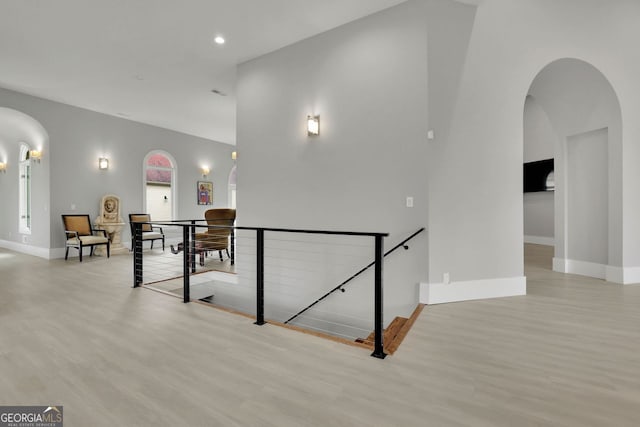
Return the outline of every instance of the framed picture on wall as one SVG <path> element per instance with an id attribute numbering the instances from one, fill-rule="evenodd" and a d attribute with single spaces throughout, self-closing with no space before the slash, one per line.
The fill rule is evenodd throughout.
<path id="1" fill-rule="evenodd" d="M 198 205 L 213 205 L 213 183 L 209 181 L 197 181 L 197 195 Z"/>

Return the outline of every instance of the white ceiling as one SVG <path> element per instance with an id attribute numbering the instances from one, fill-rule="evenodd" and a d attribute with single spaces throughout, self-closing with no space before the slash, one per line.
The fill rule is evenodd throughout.
<path id="1" fill-rule="evenodd" d="M 30 0 L 0 0 L 0 86 L 6 88 L 100 112 L 171 129 L 225 143 L 235 144 L 235 70 L 237 64 L 362 17 L 405 1 L 398 0 Z M 211 41 L 218 34 L 224 35 L 228 42 L 221 47 Z M 215 95 L 211 89 L 218 89 L 228 96 Z"/>

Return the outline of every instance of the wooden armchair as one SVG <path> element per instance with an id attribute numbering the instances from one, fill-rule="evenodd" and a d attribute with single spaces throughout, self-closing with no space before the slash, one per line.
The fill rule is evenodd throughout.
<path id="1" fill-rule="evenodd" d="M 234 265 L 234 259 L 229 253 L 229 249 L 230 243 L 230 239 L 233 235 L 233 229 L 228 227 L 233 227 L 236 216 L 236 209 L 231 209 L 220 208 L 216 209 L 210 209 L 205 212 L 205 218 L 208 225 L 217 226 L 225 226 L 220 228 L 214 227 L 209 228 L 204 232 L 195 234 L 196 247 L 204 251 L 218 251 L 221 262 L 223 259 L 222 251 L 226 251 L 227 256 L 231 259 L 231 264 Z"/>
<path id="2" fill-rule="evenodd" d="M 94 246 L 103 245 L 107 245 L 107 257 L 110 257 L 110 242 L 104 230 L 94 230 L 91 224 L 90 215 L 80 214 L 72 214 L 70 215 L 62 215 L 62 220 L 64 225 L 66 237 L 66 243 L 65 260 L 68 259 L 69 248 L 72 247 L 79 250 L 79 261 L 82 262 L 83 248 L 87 246 L 91 248 L 90 256 L 93 255 Z"/>
<path id="3" fill-rule="evenodd" d="M 153 249 L 153 245 L 155 240 L 162 240 L 162 246 L 163 252 L 165 249 L 165 236 L 162 227 L 156 227 L 149 224 L 142 224 L 142 238 L 143 244 L 146 240 L 151 242 L 151 249 Z M 135 234 L 134 223 L 139 222 L 151 222 L 150 214 L 129 214 L 129 218 L 131 231 L 132 243 L 131 250 L 133 250 L 135 242 Z"/>

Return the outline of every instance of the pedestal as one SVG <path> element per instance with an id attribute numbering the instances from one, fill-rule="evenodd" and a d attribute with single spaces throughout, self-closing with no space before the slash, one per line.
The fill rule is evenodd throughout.
<path id="1" fill-rule="evenodd" d="M 124 222 L 112 223 L 99 222 L 100 218 L 96 221 L 96 229 L 104 230 L 111 243 L 111 248 L 110 246 L 111 255 L 128 251 L 126 247 L 123 246 L 122 241 L 122 230 L 125 224 Z M 106 247 L 104 246 L 96 246 L 94 252 L 95 255 L 104 256 L 106 255 Z"/>

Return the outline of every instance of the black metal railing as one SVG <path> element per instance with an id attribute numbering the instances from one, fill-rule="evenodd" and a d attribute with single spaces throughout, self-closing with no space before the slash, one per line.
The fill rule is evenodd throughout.
<path id="1" fill-rule="evenodd" d="M 376 265 L 375 260 L 342 282 L 337 286 L 329 291 L 300 311 L 285 321 L 284 323 L 287 324 L 291 322 L 324 300 L 337 291 L 345 292 L 345 286 L 372 267 Z M 406 244 L 412 239 L 424 231 L 426 229 L 423 227 L 406 238 L 384 254 L 383 257 L 386 257 L 401 247 L 408 251 L 409 247 Z"/>
<path id="2" fill-rule="evenodd" d="M 374 260 L 365 270 L 373 266 L 375 267 L 374 280 L 374 350 L 372 356 L 378 358 L 385 358 L 383 338 L 383 286 L 384 238 L 389 235 L 385 233 L 351 232 L 276 228 L 250 227 L 212 226 L 200 220 L 190 220 L 186 221 L 178 221 L 138 223 L 134 223 L 134 257 L 134 288 L 143 285 L 143 265 L 142 228 L 143 224 L 170 226 L 182 228 L 183 262 L 182 268 L 183 272 L 182 284 L 183 290 L 183 300 L 186 304 L 191 301 L 190 288 L 190 275 L 195 272 L 196 264 L 196 228 L 211 228 L 232 229 L 232 237 L 239 231 L 254 231 L 256 238 L 256 271 L 255 289 L 256 297 L 256 318 L 255 325 L 265 325 L 265 282 L 264 278 L 265 272 L 265 233 L 284 233 L 370 237 L 374 237 Z M 232 239 L 231 250 L 235 251 L 235 245 Z M 394 250 L 406 243 L 405 241 L 392 250 Z"/>

